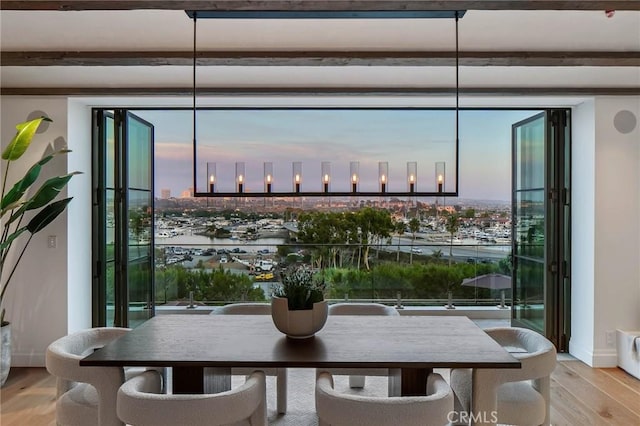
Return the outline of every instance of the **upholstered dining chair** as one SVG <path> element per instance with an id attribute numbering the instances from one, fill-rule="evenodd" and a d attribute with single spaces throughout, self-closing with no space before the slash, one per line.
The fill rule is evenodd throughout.
<path id="1" fill-rule="evenodd" d="M 395 308 L 377 303 L 337 303 L 329 306 L 329 315 L 371 315 L 394 316 L 400 316 Z M 389 376 L 389 369 L 377 369 L 331 369 L 330 372 L 335 375 L 349 375 L 349 384 L 351 388 L 364 388 L 367 375 L 372 376 Z M 391 382 L 389 384 L 389 395 L 396 393 Z"/>
<path id="2" fill-rule="evenodd" d="M 471 412 L 471 395 L 475 398 L 497 398 L 497 420 L 500 424 L 527 425 L 550 425 L 550 376 L 556 365 L 556 349 L 550 341 L 535 331 L 513 327 L 485 328 L 488 334 L 515 357 L 521 361 L 522 369 L 478 369 L 474 371 L 467 369 L 452 369 L 450 378 L 451 386 L 457 398 L 457 410 Z M 476 390 L 474 386 L 483 386 Z"/>
<path id="3" fill-rule="evenodd" d="M 319 426 L 441 426 L 449 424 L 449 417 L 453 409 L 454 400 L 452 390 L 439 374 L 430 374 L 426 385 L 427 395 L 410 397 L 374 397 L 341 393 L 335 390 L 332 375 L 325 371 L 320 371 L 317 377 L 315 398 L 316 402 L 316 410 L 319 420 Z"/>
<path id="4" fill-rule="evenodd" d="M 83 426 L 87 425 L 112 426 L 123 424 L 116 415 L 116 400 L 118 389 L 125 380 L 125 370 L 120 367 L 95 367 L 79 366 L 79 360 L 130 330 L 126 328 L 94 328 L 77 332 L 61 338 L 50 344 L 46 352 L 46 367 L 50 374 L 57 377 L 56 420 L 58 425 L 74 425 Z M 138 369 L 127 373 L 127 377 L 140 374 L 143 370 Z M 161 380 L 158 372 L 154 371 L 149 374 L 155 374 Z"/>
<path id="5" fill-rule="evenodd" d="M 214 315 L 271 315 L 271 305 L 268 303 L 232 303 L 214 309 L 210 314 Z M 277 412 L 280 414 L 285 414 L 287 409 L 287 368 L 260 368 L 268 376 L 276 376 L 276 382 Z M 256 369 L 248 367 L 243 368 L 232 368 L 232 375 L 247 375 Z M 267 321 L 271 321 L 270 316 Z"/>
<path id="6" fill-rule="evenodd" d="M 265 377 L 262 372 L 257 371 L 249 375 L 245 383 L 237 388 L 216 394 L 163 394 L 158 392 L 159 388 L 158 376 L 150 372 L 145 372 L 125 382 L 120 388 L 117 394 L 117 415 L 126 424 L 134 426 L 173 426 L 178 425 L 201 426 L 236 425 L 267 426 L 266 390 Z"/>

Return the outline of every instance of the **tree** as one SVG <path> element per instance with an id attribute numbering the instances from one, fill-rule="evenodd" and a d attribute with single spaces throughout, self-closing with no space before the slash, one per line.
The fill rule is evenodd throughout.
<path id="1" fill-rule="evenodd" d="M 456 214 L 452 214 L 448 216 L 446 223 L 446 229 L 450 234 L 450 239 L 449 262 L 449 266 L 451 266 L 453 258 L 452 255 L 452 251 L 454 234 L 457 233 L 460 225 L 459 216 Z"/>
<path id="2" fill-rule="evenodd" d="M 332 212 L 312 212 L 301 214 L 298 221 L 298 237 L 299 241 L 309 244 L 318 244 L 313 250 L 316 264 L 318 268 L 324 268 L 332 265 L 336 268 L 337 260 L 337 256 L 341 246 L 345 245 L 353 232 L 351 226 L 344 213 Z"/>
<path id="3" fill-rule="evenodd" d="M 376 244 L 382 240 L 390 237 L 391 233 L 395 228 L 394 224 L 388 211 L 367 207 L 360 210 L 356 215 L 356 221 L 358 225 L 361 239 L 361 244 L 364 249 L 364 263 L 366 270 L 370 270 L 368 257 L 371 244 Z"/>
<path id="4" fill-rule="evenodd" d="M 420 223 L 418 219 L 414 217 L 409 222 L 409 228 L 412 234 L 412 240 L 410 254 L 410 264 L 412 264 L 413 256 L 413 248 L 416 236 L 416 233 L 419 231 L 420 227 Z"/>
<path id="5" fill-rule="evenodd" d="M 400 248 L 401 236 L 404 235 L 406 225 L 401 221 L 395 222 L 395 226 L 394 230 L 398 238 L 397 250 L 396 257 L 396 262 L 398 262 L 399 264 L 400 258 Z"/>
<path id="6" fill-rule="evenodd" d="M 475 218 L 476 213 L 475 209 L 471 208 L 469 208 L 464 211 L 464 218 L 472 219 Z"/>

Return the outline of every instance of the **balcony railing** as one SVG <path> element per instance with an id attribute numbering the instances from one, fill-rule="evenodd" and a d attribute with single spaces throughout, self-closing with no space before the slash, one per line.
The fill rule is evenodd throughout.
<path id="1" fill-rule="evenodd" d="M 269 300 L 273 287 L 279 285 L 279 274 L 285 265 L 303 264 L 316 269 L 326 277 L 328 299 L 335 301 L 372 301 L 393 305 L 412 306 L 442 306 L 449 303 L 449 291 L 453 292 L 451 302 L 457 306 L 495 306 L 503 301 L 501 291 L 478 287 L 461 285 L 464 279 L 494 273 L 510 276 L 510 262 L 511 245 L 486 242 L 464 244 L 458 241 L 427 242 L 409 237 L 394 237 L 392 241 L 378 244 L 328 244 L 320 245 L 268 243 L 261 241 L 213 242 L 209 244 L 176 243 L 155 245 L 156 255 L 155 283 L 156 305 L 175 305 L 188 303 L 189 291 L 194 292 L 196 304 L 213 305 L 253 300 Z M 504 296 L 506 305 L 511 305 L 511 289 L 505 289 Z"/>

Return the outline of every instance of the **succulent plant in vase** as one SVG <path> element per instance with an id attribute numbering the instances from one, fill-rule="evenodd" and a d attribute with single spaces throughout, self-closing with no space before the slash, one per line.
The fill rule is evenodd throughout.
<path id="1" fill-rule="evenodd" d="M 317 276 L 311 271 L 302 267 L 293 267 L 281 272 L 282 285 L 274 290 L 272 301 L 272 316 L 276 328 L 291 338 L 302 339 L 311 337 L 323 327 L 327 319 L 328 309 L 324 296 L 325 285 L 323 278 Z"/>
<path id="2" fill-rule="evenodd" d="M 324 279 L 315 275 L 313 272 L 303 267 L 293 267 L 285 270 L 281 275 L 282 284 L 274 292 L 274 296 L 288 299 L 288 306 L 290 310 L 299 310 L 312 309 L 314 303 L 320 302 L 324 300 L 324 292 L 325 288 Z"/>

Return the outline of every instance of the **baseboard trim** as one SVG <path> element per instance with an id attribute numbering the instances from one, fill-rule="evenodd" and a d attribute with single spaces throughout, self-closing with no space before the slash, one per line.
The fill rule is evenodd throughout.
<path id="1" fill-rule="evenodd" d="M 603 350 L 598 350 L 594 351 L 593 358 L 593 363 L 592 367 L 597 368 L 612 368 L 617 366 L 617 351 L 614 349 L 605 349 Z"/>
<path id="2" fill-rule="evenodd" d="M 617 366 L 617 353 L 615 349 L 602 349 L 593 351 L 570 342 L 569 349 L 569 353 L 576 358 L 582 361 L 593 368 L 612 368 Z"/>
<path id="3" fill-rule="evenodd" d="M 45 353 L 12 353 L 11 357 L 11 365 L 15 367 L 45 367 Z"/>

